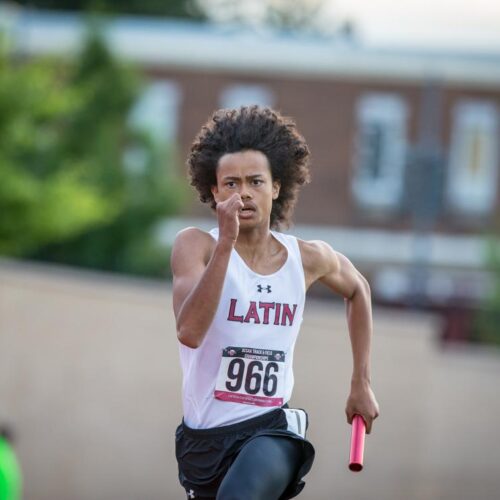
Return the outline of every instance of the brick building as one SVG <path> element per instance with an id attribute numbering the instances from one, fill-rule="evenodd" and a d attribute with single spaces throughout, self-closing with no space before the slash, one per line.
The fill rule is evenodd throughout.
<path id="1" fill-rule="evenodd" d="M 376 295 L 382 300 L 397 301 L 419 292 L 437 303 L 459 298 L 476 299 L 484 295 L 489 280 L 484 271 L 486 248 L 484 235 L 493 230 L 499 214 L 499 160 L 500 52 L 488 54 L 427 52 L 367 48 L 354 39 L 306 37 L 176 21 L 123 17 L 108 22 L 107 36 L 116 53 L 141 65 L 150 80 L 137 109 L 137 117 L 167 140 L 176 141 L 184 158 L 197 131 L 214 109 L 253 103 L 272 106 L 295 118 L 313 153 L 313 182 L 303 190 L 292 230 L 306 238 L 311 232 L 331 242 L 333 246 L 351 257 L 371 278 Z M 81 16 L 23 11 L 11 15 L 8 28 L 18 54 L 57 54 L 68 57 L 77 48 L 84 27 Z M 200 218 L 208 213 L 193 196 L 187 215 Z M 170 222 L 163 232 L 167 240 L 186 221 Z M 422 283 L 416 283 L 423 274 L 428 275 Z"/>

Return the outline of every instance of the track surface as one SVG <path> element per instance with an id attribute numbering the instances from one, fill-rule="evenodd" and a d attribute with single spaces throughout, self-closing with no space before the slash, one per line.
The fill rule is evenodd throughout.
<path id="1" fill-rule="evenodd" d="M 4 261 L 0 263 L 0 420 L 14 422 L 18 436 L 17 446 L 25 477 L 25 500 L 171 500 L 185 498 L 177 482 L 173 448 L 173 432 L 181 416 L 180 397 L 181 380 L 169 285 L 161 283 L 131 280 L 107 275 Z M 347 470 L 350 428 L 345 422 L 344 405 L 349 387 L 351 356 L 343 309 L 340 304 L 310 301 L 294 358 L 296 383 L 292 405 L 308 409 L 310 417 L 309 438 L 317 448 L 316 462 L 301 499 L 308 500 L 472 500 L 498 499 L 500 451 L 498 436 L 500 357 L 499 351 L 441 349 L 436 341 L 440 322 L 433 316 L 375 309 L 376 330 L 373 349 L 373 385 L 381 407 L 381 416 L 366 440 L 364 472 L 356 474 Z"/>

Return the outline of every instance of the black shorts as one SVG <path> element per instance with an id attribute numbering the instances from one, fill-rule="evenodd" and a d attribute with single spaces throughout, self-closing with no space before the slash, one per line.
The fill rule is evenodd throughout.
<path id="1" fill-rule="evenodd" d="M 305 439 L 305 431 L 307 427 L 307 415 L 304 410 L 292 410 L 278 408 L 260 416 L 231 425 L 207 429 L 191 429 L 184 422 L 179 425 L 176 431 L 176 456 L 179 468 L 179 481 L 189 495 L 190 490 L 199 499 L 215 498 L 219 487 L 229 468 L 244 445 L 257 436 L 280 436 L 300 441 L 302 445 L 302 463 L 295 478 L 282 496 L 280 500 L 291 499 L 301 492 L 305 484 L 302 479 L 310 470 L 314 459 L 315 451 L 311 443 Z M 305 417 L 300 420 L 299 415 Z M 298 425 L 292 425 L 296 421 Z"/>

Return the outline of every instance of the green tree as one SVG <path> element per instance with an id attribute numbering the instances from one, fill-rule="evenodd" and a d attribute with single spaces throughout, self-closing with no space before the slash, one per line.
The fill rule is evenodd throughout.
<path id="1" fill-rule="evenodd" d="M 115 14 L 124 14 L 158 16 L 178 18 L 188 18 L 196 20 L 206 19 L 202 11 L 193 0 L 121 0 L 119 1 L 113 0 L 21 0 L 18 3 L 24 6 L 50 10 L 84 11 L 91 12 L 97 12 Z"/>
<path id="2" fill-rule="evenodd" d="M 353 26 L 347 22 L 341 23 L 332 16 L 327 0 L 193 0 L 203 14 L 209 19 L 221 22 L 233 22 L 255 26 L 268 26 L 285 31 L 331 35 L 353 36 Z"/>
<path id="3" fill-rule="evenodd" d="M 34 63 L 18 66 L 4 58 L 4 64 L 9 65 L 9 71 L 1 71 L 0 92 L 0 134 L 5 143 L 0 142 L 0 229 L 2 253 L 100 269 L 149 275 L 163 274 L 167 267 L 165 249 L 159 246 L 154 235 L 155 225 L 178 207 L 182 200 L 182 191 L 175 176 L 175 147 L 157 142 L 144 131 L 130 125 L 129 115 L 142 87 L 136 71 L 116 61 L 105 45 L 98 29 L 94 27 L 91 31 L 76 64 Z M 130 159 L 134 154 L 140 159 L 140 168 L 130 169 Z"/>
<path id="4" fill-rule="evenodd" d="M 81 105 L 81 100 L 77 93 L 65 84 L 64 70 L 46 61 L 23 65 L 17 65 L 7 57 L 5 49 L 0 50 L 0 253 L 15 256 L 22 256 L 49 242 L 62 241 L 90 228 L 109 221 L 118 214 L 118 208 L 113 201 L 105 196 L 97 186 L 86 179 L 85 158 L 66 157 L 61 154 L 60 137 L 72 115 Z"/>
<path id="5" fill-rule="evenodd" d="M 120 14 L 188 19 L 198 21 L 211 21 L 236 23 L 255 26 L 268 26 L 287 31 L 312 33 L 353 39 L 357 36 L 354 24 L 346 19 L 342 20 L 333 15 L 330 9 L 328 0 L 146 0 L 123 0 L 119 1 L 109 0 L 18 0 L 19 4 L 28 7 L 49 10 L 95 12 L 110 14 Z"/>
<path id="6" fill-rule="evenodd" d="M 496 237 L 492 237 L 489 242 L 487 264 L 490 276 L 492 280 L 492 287 L 476 314 L 474 320 L 472 335 L 472 340 L 478 342 L 500 346 L 500 331 L 499 327 L 500 323 L 500 242 Z"/>

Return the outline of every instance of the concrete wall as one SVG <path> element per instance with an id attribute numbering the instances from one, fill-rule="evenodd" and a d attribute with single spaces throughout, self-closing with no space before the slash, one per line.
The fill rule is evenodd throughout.
<path id="1" fill-rule="evenodd" d="M 180 396 L 181 381 L 169 285 L 4 261 L 0 263 L 0 422 L 11 421 L 18 433 L 17 448 L 25 476 L 25 500 L 173 500 L 185 497 L 177 482 L 173 445 L 173 432 L 181 417 Z M 497 388 L 500 372 L 500 352 L 480 350 L 442 350 L 434 341 L 439 324 L 432 316 L 386 310 L 375 310 L 376 333 L 373 350 L 373 384 L 382 412 L 365 444 L 365 470 L 357 475 L 347 470 L 350 427 L 345 423 L 344 406 L 348 391 L 352 356 L 341 305 L 311 302 L 307 310 L 295 358 L 296 387 L 292 404 L 308 409 L 310 416 L 309 437 L 317 449 L 316 461 L 301 498 L 312 500 L 401 500 L 492 500 L 498 497 L 500 452 L 497 425 L 500 402 Z"/>

